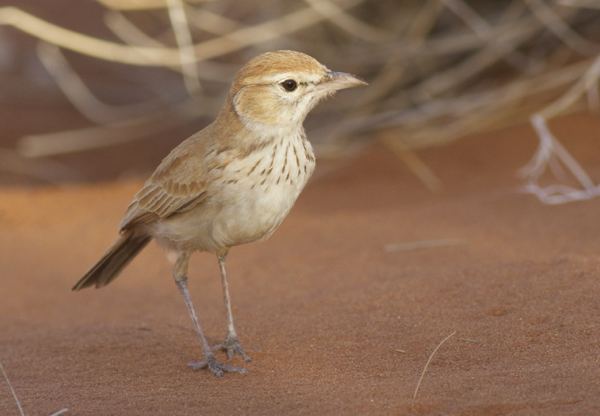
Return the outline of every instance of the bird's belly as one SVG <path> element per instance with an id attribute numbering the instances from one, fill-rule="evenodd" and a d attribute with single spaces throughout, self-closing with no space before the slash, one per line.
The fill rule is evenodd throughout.
<path id="1" fill-rule="evenodd" d="M 295 202 L 305 183 L 305 181 L 293 184 L 287 183 L 267 187 L 259 186 L 252 188 L 243 185 L 230 187 L 226 192 L 225 201 L 227 201 L 213 221 L 212 233 L 214 240 L 226 247 L 242 244 L 269 237 L 277 228 L 285 218 Z"/>

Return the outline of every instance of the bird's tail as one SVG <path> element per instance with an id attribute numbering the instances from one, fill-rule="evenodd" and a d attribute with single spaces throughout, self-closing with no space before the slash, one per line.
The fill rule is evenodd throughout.
<path id="1" fill-rule="evenodd" d="M 124 267 L 147 245 L 151 238 L 149 235 L 137 234 L 130 232 L 125 232 L 95 265 L 75 284 L 72 290 L 76 291 L 93 285 L 97 288 L 105 286 L 115 279 Z"/>

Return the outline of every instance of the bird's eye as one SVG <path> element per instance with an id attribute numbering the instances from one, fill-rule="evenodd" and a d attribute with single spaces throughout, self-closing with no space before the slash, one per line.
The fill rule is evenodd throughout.
<path id="1" fill-rule="evenodd" d="M 290 92 L 294 91 L 297 87 L 297 83 L 295 80 L 291 79 L 284 80 L 286 81 L 281 82 L 281 86 L 287 91 Z"/>

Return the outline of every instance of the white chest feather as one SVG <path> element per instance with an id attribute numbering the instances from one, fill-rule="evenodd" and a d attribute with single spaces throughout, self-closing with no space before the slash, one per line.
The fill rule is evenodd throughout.
<path id="1" fill-rule="evenodd" d="M 219 212 L 213 220 L 212 234 L 215 241 L 225 246 L 241 244 L 270 236 L 285 218 L 314 170 L 315 161 L 311 146 L 302 133 L 293 136 L 275 140 L 267 146 L 250 154 L 246 158 L 235 161 L 228 165 L 221 180 L 219 191 L 223 203 Z"/>

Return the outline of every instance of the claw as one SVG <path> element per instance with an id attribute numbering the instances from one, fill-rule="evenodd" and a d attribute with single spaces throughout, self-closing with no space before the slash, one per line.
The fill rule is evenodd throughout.
<path id="1" fill-rule="evenodd" d="M 194 370 L 208 368 L 214 376 L 218 377 L 222 377 L 225 372 L 234 372 L 244 374 L 248 371 L 244 368 L 234 366 L 217 361 L 213 355 L 209 355 L 208 357 L 203 359 L 199 361 L 192 361 L 187 365 Z"/>
<path id="2" fill-rule="evenodd" d="M 238 338 L 233 336 L 228 335 L 223 343 L 217 344 L 212 347 L 213 351 L 217 351 L 221 350 L 226 352 L 228 360 L 231 360 L 236 354 L 242 357 L 245 362 L 251 362 L 251 357 L 246 354 L 240 343 Z"/>

